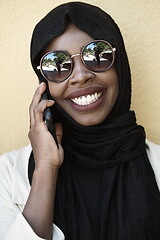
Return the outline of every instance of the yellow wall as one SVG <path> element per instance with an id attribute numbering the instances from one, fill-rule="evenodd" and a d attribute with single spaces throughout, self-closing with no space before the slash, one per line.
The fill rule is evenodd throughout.
<path id="1" fill-rule="evenodd" d="M 28 109 L 34 90 L 37 85 L 37 79 L 30 65 L 29 50 L 31 34 L 35 24 L 49 11 L 58 4 L 63 3 L 63 1 L 47 0 L 0 0 L 0 7 L 1 11 L 0 18 L 0 103 L 0 120 L 0 153 L 19 148 L 29 143 L 27 135 L 29 123 Z M 160 22 L 159 12 L 160 14 L 160 0 L 154 0 L 150 1 L 146 0 L 111 0 L 104 0 L 98 1 L 94 0 L 90 0 L 90 3 L 98 5 L 108 12 L 116 21 L 120 27 L 124 37 L 128 53 L 132 71 L 133 87 L 132 108 L 136 110 L 138 122 L 143 125 L 146 129 L 148 139 L 160 144 L 160 113 L 159 109 L 160 105 Z"/>

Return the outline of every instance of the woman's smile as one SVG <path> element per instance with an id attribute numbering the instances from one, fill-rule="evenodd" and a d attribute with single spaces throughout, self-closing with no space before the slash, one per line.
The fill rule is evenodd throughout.
<path id="1" fill-rule="evenodd" d="M 78 89 L 69 94 L 66 99 L 71 106 L 71 107 L 77 111 L 82 112 L 94 111 L 103 101 L 103 96 L 105 92 L 105 89 L 100 87 L 86 87 L 88 88 L 84 88 Z"/>
<path id="2" fill-rule="evenodd" d="M 69 52 L 72 55 L 76 55 L 73 59 L 74 63 L 73 70 L 71 74 L 65 81 L 58 83 L 48 81 L 49 90 L 51 95 L 56 102 L 77 122 L 82 125 L 89 126 L 98 124 L 105 120 L 113 108 L 116 102 L 118 95 L 119 89 L 118 78 L 116 70 L 114 65 L 106 71 L 102 72 L 95 72 L 88 69 L 83 63 L 79 55 L 83 46 L 94 40 L 93 38 L 79 29 L 74 25 L 70 24 L 62 35 L 59 36 L 50 42 L 44 51 L 47 52 L 61 50 Z"/>

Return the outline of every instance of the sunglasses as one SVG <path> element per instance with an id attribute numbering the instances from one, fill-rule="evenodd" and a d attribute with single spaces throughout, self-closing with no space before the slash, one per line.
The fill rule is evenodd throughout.
<path id="1" fill-rule="evenodd" d="M 36 67 L 41 71 L 41 73 L 45 79 L 50 81 L 53 82 L 57 82 L 57 83 L 65 81 L 71 74 L 74 66 L 73 57 L 80 56 L 83 63 L 88 69 L 94 72 L 103 72 L 109 69 L 113 64 L 115 60 L 115 54 L 116 48 L 113 48 L 109 42 L 102 40 L 94 40 L 83 47 L 81 53 L 79 53 L 71 55 L 66 51 L 57 50 L 46 53 L 41 59 L 40 62 L 40 66 Z"/>

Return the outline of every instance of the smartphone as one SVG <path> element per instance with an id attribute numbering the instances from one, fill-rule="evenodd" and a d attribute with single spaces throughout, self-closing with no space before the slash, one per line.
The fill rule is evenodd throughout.
<path id="1" fill-rule="evenodd" d="M 49 131 L 52 135 L 55 141 L 58 148 L 59 148 L 59 147 L 56 135 L 55 133 L 53 117 L 51 111 L 49 107 L 47 107 L 44 111 L 44 120 L 47 126 Z M 49 99 L 47 92 L 45 91 L 42 96 L 42 99 Z M 40 83 L 41 83 L 40 79 L 39 82 Z"/>

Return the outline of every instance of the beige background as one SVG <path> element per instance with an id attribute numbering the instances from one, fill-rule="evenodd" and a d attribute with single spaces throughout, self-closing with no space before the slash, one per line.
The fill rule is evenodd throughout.
<path id="1" fill-rule="evenodd" d="M 31 67 L 29 54 L 31 34 L 35 24 L 49 11 L 58 4 L 63 3 L 63 1 L 47 0 L 0 0 L 0 57 L 0 106 L 1 111 L 0 118 L 0 153 L 19 148 L 29 143 L 28 136 L 28 128 L 29 124 L 28 109 L 32 96 L 37 85 L 37 79 Z M 127 50 L 131 66 L 133 83 L 132 107 L 137 113 L 138 122 L 143 125 L 146 129 L 148 139 L 160 144 L 160 113 L 159 109 L 160 105 L 160 26 L 160 0 L 154 0 L 150 1 L 146 0 L 111 0 L 103 0 L 99 1 L 91 0 L 89 2 L 99 6 L 109 13 L 119 25 L 125 40 Z"/>

